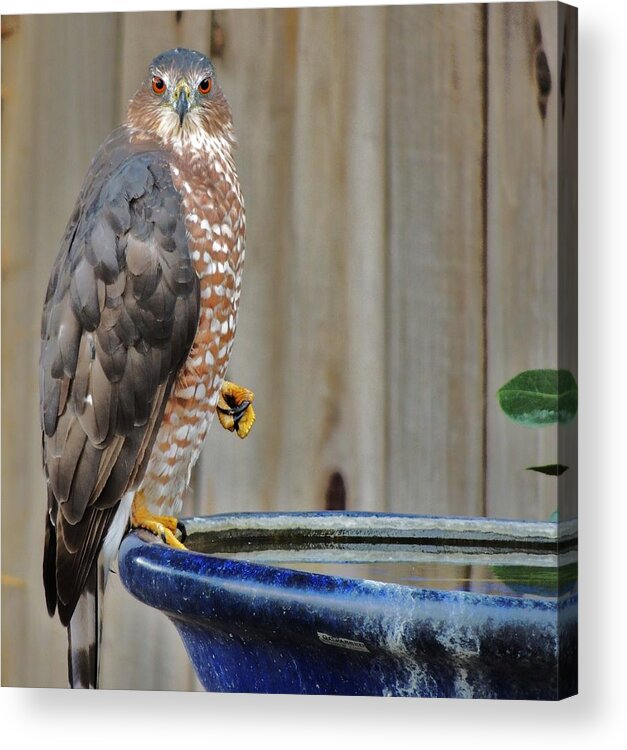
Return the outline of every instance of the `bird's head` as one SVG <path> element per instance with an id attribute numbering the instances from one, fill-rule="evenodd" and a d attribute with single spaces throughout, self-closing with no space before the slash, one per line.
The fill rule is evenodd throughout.
<path id="1" fill-rule="evenodd" d="M 167 142 L 178 142 L 202 148 L 209 138 L 225 138 L 232 141 L 232 122 L 230 108 L 217 82 L 213 64 L 204 54 L 195 51 L 179 48 L 159 54 L 150 64 L 147 76 L 129 104 L 127 123 L 131 126 Z"/>

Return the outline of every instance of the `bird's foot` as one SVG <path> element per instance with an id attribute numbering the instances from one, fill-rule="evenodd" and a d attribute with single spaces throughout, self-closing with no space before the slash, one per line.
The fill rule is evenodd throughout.
<path id="1" fill-rule="evenodd" d="M 132 507 L 130 520 L 131 528 L 142 528 L 147 530 L 159 537 L 166 544 L 178 549 L 187 549 L 175 535 L 176 530 L 181 528 L 177 518 L 169 516 L 164 516 L 154 515 L 147 509 L 143 494 L 140 490 L 135 496 Z"/>
<path id="2" fill-rule="evenodd" d="M 223 381 L 220 397 L 217 406 L 218 419 L 224 428 L 237 434 L 242 439 L 248 435 L 254 423 L 256 418 L 252 403 L 254 399 L 254 392 L 228 381 Z"/>

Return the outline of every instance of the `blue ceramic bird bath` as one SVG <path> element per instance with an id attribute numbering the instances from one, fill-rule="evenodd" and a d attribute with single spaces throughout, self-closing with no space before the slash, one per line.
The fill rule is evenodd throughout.
<path id="1" fill-rule="evenodd" d="M 360 513 L 233 514 L 183 520 L 187 552 L 167 547 L 149 533 L 133 532 L 122 543 L 118 567 L 125 587 L 141 601 L 164 612 L 176 626 L 204 688 L 212 691 L 275 693 L 449 697 L 555 700 L 577 692 L 577 660 L 576 521 L 552 523 Z"/>

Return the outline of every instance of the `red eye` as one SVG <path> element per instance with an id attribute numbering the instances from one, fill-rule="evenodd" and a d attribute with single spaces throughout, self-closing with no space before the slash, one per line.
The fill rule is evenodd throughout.
<path id="1" fill-rule="evenodd" d="M 152 89 L 156 94 L 161 95 L 165 92 L 166 88 L 165 83 L 162 78 L 155 76 L 152 80 Z"/>
<path id="2" fill-rule="evenodd" d="M 202 80 L 198 86 L 198 90 L 201 94 L 205 95 L 209 93 L 212 87 L 212 80 L 209 78 L 207 78 Z"/>

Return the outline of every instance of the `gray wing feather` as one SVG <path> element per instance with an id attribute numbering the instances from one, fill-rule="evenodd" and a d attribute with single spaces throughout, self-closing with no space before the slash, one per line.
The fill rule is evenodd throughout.
<path id="1" fill-rule="evenodd" d="M 167 160 L 154 146 L 131 147 L 126 130 L 113 133 L 94 160 L 66 232 L 50 278 L 43 312 L 40 366 L 40 396 L 44 462 L 50 498 L 43 571 L 49 610 L 57 606 L 63 623 L 68 623 L 121 497 L 142 479 L 172 386 L 192 344 L 199 316 L 199 284 L 188 249 L 180 197 L 173 185 Z"/>

